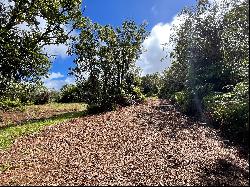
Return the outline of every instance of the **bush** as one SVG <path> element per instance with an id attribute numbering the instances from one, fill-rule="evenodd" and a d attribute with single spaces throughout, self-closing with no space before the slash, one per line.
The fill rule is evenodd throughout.
<path id="1" fill-rule="evenodd" d="M 87 108 L 87 113 L 90 114 L 96 114 L 100 113 L 104 111 L 99 105 L 91 104 L 93 105 L 88 105 Z"/>
<path id="2" fill-rule="evenodd" d="M 118 105 L 123 106 L 127 106 L 142 102 L 145 100 L 145 96 L 142 93 L 139 87 L 135 87 L 133 88 L 131 93 L 125 93 L 124 89 L 123 91 L 122 89 L 121 94 L 116 96 L 115 99 L 116 103 L 115 101 L 115 106 Z"/>
<path id="3" fill-rule="evenodd" d="M 157 96 L 158 95 L 163 83 L 163 81 L 161 75 L 159 73 L 156 73 L 152 74 L 148 74 L 145 76 L 141 77 L 141 84 L 140 86 L 143 93 L 144 94 L 148 97 L 155 96 Z"/>
<path id="4" fill-rule="evenodd" d="M 51 94 L 49 91 L 43 91 L 45 92 L 38 93 L 35 97 L 34 104 L 37 105 L 42 104 L 46 104 L 50 102 Z"/>
<path id="5" fill-rule="evenodd" d="M 173 61 L 171 66 L 165 70 L 164 70 L 162 78 L 163 83 L 162 84 L 159 91 L 159 96 L 160 98 L 169 99 L 174 96 L 175 93 L 183 91 L 185 89 L 185 85 L 184 84 L 186 81 L 187 68 L 187 64 L 185 63 L 181 63 L 178 61 Z"/>
<path id="6" fill-rule="evenodd" d="M 145 100 L 145 97 L 141 91 L 139 87 L 134 87 L 132 93 L 132 99 L 136 102 L 141 102 Z"/>
<path id="7" fill-rule="evenodd" d="M 110 108 L 110 105 L 101 105 L 91 104 L 87 106 L 87 113 L 90 114 L 97 114 L 108 111 L 112 111 L 115 110 L 117 106 L 115 105 L 117 104 L 112 104 Z"/>
<path id="8" fill-rule="evenodd" d="M 36 90 L 33 85 L 29 83 L 21 82 L 10 81 L 9 83 L 8 81 L 8 87 L 3 91 L 2 89 L 0 94 L 1 100 L 5 100 L 7 102 L 11 101 L 15 102 L 17 101 L 23 104 L 23 105 L 28 104 L 32 102 L 32 92 L 33 94 L 35 89 Z"/>
<path id="9" fill-rule="evenodd" d="M 5 90 L 1 92 L 0 101 L 0 108 L 3 110 L 11 110 L 12 108 L 15 110 L 22 110 L 24 105 L 29 105 L 34 103 L 35 95 L 37 90 L 40 90 L 37 88 L 37 84 L 33 84 L 25 82 L 21 82 L 11 81 L 9 83 L 8 81 L 8 86 Z"/>
<path id="10" fill-rule="evenodd" d="M 0 110 L 5 110 L 3 111 L 15 109 L 16 110 L 23 110 L 23 106 L 20 100 L 19 99 L 13 100 L 12 100 L 9 98 L 1 98 L 0 101 Z"/>
<path id="11" fill-rule="evenodd" d="M 59 92 L 54 90 L 50 90 L 50 102 L 58 102 L 60 98 L 60 93 Z"/>
<path id="12" fill-rule="evenodd" d="M 58 102 L 67 103 L 75 102 L 79 102 L 81 101 L 80 97 L 80 93 L 79 88 L 75 85 L 71 84 L 67 84 L 63 86 L 60 91 L 60 94 Z"/>
<path id="13" fill-rule="evenodd" d="M 198 117 L 200 115 L 200 111 L 199 113 L 198 108 L 200 107 L 196 106 L 200 104 L 197 102 L 195 97 L 190 93 L 186 91 L 175 92 L 171 97 L 171 100 L 176 104 L 180 111 L 188 115 L 190 115 Z"/>
<path id="14" fill-rule="evenodd" d="M 224 93 L 219 93 L 211 94 L 204 98 L 204 106 L 206 110 L 211 116 L 213 123 L 220 123 L 220 127 L 222 131 L 226 133 L 230 136 L 237 141 L 242 142 L 248 142 L 249 122 L 248 123 L 249 117 L 249 110 L 248 91 L 249 87 L 247 83 L 242 82 L 237 84 L 232 92 Z"/>

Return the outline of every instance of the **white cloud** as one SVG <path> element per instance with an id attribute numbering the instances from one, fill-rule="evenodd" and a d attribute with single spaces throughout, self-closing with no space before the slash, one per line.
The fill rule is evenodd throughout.
<path id="1" fill-rule="evenodd" d="M 65 78 L 67 79 L 61 80 L 49 80 L 45 82 L 44 83 L 46 87 L 50 89 L 54 89 L 58 91 L 59 90 L 61 89 L 63 85 L 68 84 L 75 84 L 75 79 L 70 77 Z"/>
<path id="2" fill-rule="evenodd" d="M 67 77 L 64 79 L 59 79 L 64 77 L 65 76 L 60 73 L 61 72 L 54 73 L 56 72 L 52 72 L 49 76 L 48 78 L 43 78 L 42 80 L 47 88 L 51 89 L 60 90 L 61 87 L 66 84 L 75 84 L 75 78 L 73 77 Z"/>
<path id="3" fill-rule="evenodd" d="M 75 78 L 73 77 L 68 77 L 64 80 L 66 84 L 75 84 Z"/>
<path id="4" fill-rule="evenodd" d="M 171 36 L 172 31 L 171 29 L 173 25 L 179 25 L 184 21 L 185 17 L 183 16 L 181 17 L 175 16 L 172 21 L 173 22 L 167 23 L 159 23 L 153 27 L 149 36 L 143 43 L 143 47 L 147 50 L 140 57 L 140 58 L 136 63 L 143 71 L 142 70 L 142 75 L 149 74 L 157 72 L 161 72 L 166 68 L 170 66 L 170 58 L 168 57 L 162 61 L 160 60 L 163 58 L 173 49 L 173 46 L 169 44 L 170 34 Z M 168 45 L 164 46 L 164 52 L 163 49 L 163 45 L 165 44 L 168 43 L 166 44 Z"/>
<path id="5" fill-rule="evenodd" d="M 44 46 L 44 47 L 43 51 L 48 54 L 51 55 L 53 55 L 53 57 L 49 58 L 52 60 L 57 57 L 62 57 L 60 58 L 64 59 L 68 57 L 67 53 L 68 47 L 64 44 L 60 44 L 56 45 L 54 44 L 50 44 L 52 45 L 48 45 Z"/>
<path id="6" fill-rule="evenodd" d="M 47 79 L 53 80 L 51 79 L 56 79 L 64 77 L 64 75 L 59 72 L 55 73 L 56 72 L 52 72 L 49 76 L 49 78 Z"/>
<path id="7" fill-rule="evenodd" d="M 172 32 L 171 27 L 172 29 L 173 25 L 177 26 L 184 22 L 185 18 L 185 14 L 180 16 L 175 16 L 171 22 L 169 23 L 159 23 L 155 25 L 152 29 L 149 37 L 144 41 L 143 46 L 147 51 L 143 53 L 140 57 L 140 58 L 136 63 L 142 70 L 142 75 L 149 74 L 157 72 L 162 72 L 163 70 L 171 65 L 171 61 L 168 55 L 166 59 L 165 59 L 161 63 L 161 59 L 170 53 L 173 48 L 173 46 L 169 44 L 169 39 Z M 220 21 L 220 18 L 228 11 L 233 7 L 234 1 L 230 0 L 208 0 L 212 3 L 217 3 L 218 5 L 219 10 L 216 16 L 217 16 L 217 21 Z M 206 14 L 201 15 L 201 18 L 207 16 L 213 12 L 208 12 L 204 13 Z M 154 13 L 156 11 L 156 7 L 154 5 L 150 10 Z M 245 0 L 236 0 L 236 3 L 240 3 L 244 1 Z M 164 52 L 163 50 L 163 46 L 161 45 L 165 43 L 168 43 L 164 48 Z M 227 7 L 228 2 L 229 3 L 229 7 Z"/>

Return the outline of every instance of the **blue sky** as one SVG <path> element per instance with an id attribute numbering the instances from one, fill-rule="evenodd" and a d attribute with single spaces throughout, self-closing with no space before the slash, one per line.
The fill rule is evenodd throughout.
<path id="1" fill-rule="evenodd" d="M 152 32 L 148 39 L 144 42 L 143 46 L 147 49 L 147 52 L 141 56 L 140 60 L 138 60 L 137 64 L 142 70 L 142 75 L 149 73 L 160 72 L 170 65 L 169 59 L 162 63 L 160 60 L 163 55 L 161 44 L 168 42 L 171 25 L 178 22 L 175 16 L 186 6 L 191 6 L 195 4 L 196 0 L 83 0 L 82 9 L 85 5 L 86 8 L 82 15 L 89 17 L 93 22 L 97 22 L 103 25 L 108 24 L 115 26 L 120 26 L 123 21 L 127 19 L 134 19 L 139 25 L 144 21 L 148 22 L 147 30 Z M 67 75 L 69 67 L 72 67 L 73 58 L 65 56 L 66 47 L 62 46 L 56 47 L 50 47 L 48 51 L 57 53 L 57 57 L 53 63 L 50 71 L 51 75 L 49 78 L 44 80 L 46 87 L 58 89 L 65 83 L 74 83 L 74 78 Z"/>

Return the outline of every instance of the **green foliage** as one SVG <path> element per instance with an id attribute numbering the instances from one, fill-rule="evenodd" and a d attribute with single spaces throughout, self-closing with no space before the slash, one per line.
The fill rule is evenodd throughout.
<path id="1" fill-rule="evenodd" d="M 142 49 L 141 45 L 147 34 L 144 25 L 137 26 L 134 21 L 125 21 L 121 27 L 114 28 L 108 25 L 102 26 L 96 23 L 92 23 L 90 20 L 86 20 L 86 24 L 81 28 L 81 34 L 74 44 L 71 49 L 71 53 L 76 55 L 74 62 L 76 66 L 71 72 L 76 76 L 78 85 L 84 92 L 88 104 L 109 110 L 113 109 L 115 105 L 127 98 L 134 98 L 133 89 L 139 85 L 138 71 L 135 65 L 135 63 L 141 53 Z"/>
<path id="2" fill-rule="evenodd" d="M 182 64 L 178 61 L 174 61 L 173 63 L 172 61 L 172 66 L 165 70 L 163 74 L 163 84 L 160 90 L 160 94 L 159 92 L 160 97 L 170 99 L 173 95 L 175 92 L 179 92 L 183 90 L 185 86 L 184 84 L 185 84 L 187 73 L 187 66 L 186 64 Z"/>
<path id="3" fill-rule="evenodd" d="M 159 73 L 155 73 L 153 74 L 148 75 L 150 74 L 148 74 L 142 77 L 141 80 L 141 86 L 140 86 L 143 93 L 144 94 L 148 97 L 154 96 L 158 95 L 162 86 L 162 78 L 160 74 Z"/>
<path id="4" fill-rule="evenodd" d="M 249 92 L 247 83 L 249 82 L 249 56 L 248 52 L 249 48 L 249 1 L 230 1 L 226 5 L 224 1 L 219 7 L 216 2 L 202 1 L 198 1 L 197 7 L 187 8 L 180 14 L 185 17 L 185 21 L 180 25 L 174 28 L 175 32 L 172 36 L 172 41 L 175 45 L 174 49 L 171 55 L 173 63 L 171 67 L 164 72 L 164 84 L 160 93 L 161 97 L 173 99 L 180 107 L 182 111 L 191 115 L 199 116 L 203 119 L 207 117 L 212 122 L 219 125 L 223 132 L 228 132 L 230 137 L 238 137 L 239 142 L 246 141 L 246 137 L 245 133 L 248 132 L 249 124 L 248 119 L 249 113 L 248 94 Z"/>
<path id="5" fill-rule="evenodd" d="M 133 92 L 127 93 L 124 92 L 122 95 L 121 93 L 121 99 L 118 103 L 123 106 L 127 106 L 132 104 L 139 103 L 145 101 L 146 98 L 139 87 L 134 87 L 132 91 Z"/>
<path id="6" fill-rule="evenodd" d="M 8 81 L 8 89 L 5 90 L 0 98 L 1 106 L 2 109 L 7 110 L 11 110 L 11 108 L 16 109 L 22 109 L 22 106 L 27 105 L 29 105 L 33 103 L 37 103 L 37 104 L 41 103 L 45 103 L 47 102 L 37 101 L 40 100 L 44 100 L 46 96 L 46 95 L 41 93 L 43 93 L 48 92 L 47 88 L 43 86 L 41 82 L 32 83 L 10 81 L 9 83 Z"/>
<path id="7" fill-rule="evenodd" d="M 134 95 L 136 99 L 140 99 L 144 96 L 143 95 L 140 88 L 138 87 L 134 87 L 133 90 L 132 94 Z"/>
<path id="8" fill-rule="evenodd" d="M 36 81 L 38 79 L 42 76 L 46 75 L 51 64 L 49 57 L 51 57 L 42 49 L 48 45 L 53 45 L 65 43 L 70 39 L 69 35 L 70 33 L 66 27 L 73 30 L 81 21 L 81 10 L 80 8 L 81 0 L 62 0 L 58 1 L 52 0 L 9 0 L 0 2 L 0 95 L 4 95 L 9 88 L 11 82 L 19 83 Z M 25 25 L 27 29 L 21 29 Z M 46 24 L 41 23 L 46 21 Z"/>
<path id="9" fill-rule="evenodd" d="M 60 98 L 60 92 L 52 89 L 53 90 L 48 91 L 50 92 L 50 101 L 51 103 L 58 102 Z"/>
<path id="10" fill-rule="evenodd" d="M 180 105 L 184 105 L 185 101 L 187 100 L 187 96 L 185 92 L 181 91 L 183 92 L 176 92 L 173 97 L 174 100 Z"/>
<path id="11" fill-rule="evenodd" d="M 51 91 L 47 90 L 49 89 L 45 87 L 42 82 L 37 82 L 37 83 L 32 85 L 32 90 L 29 90 L 25 96 L 26 97 L 28 97 L 28 99 L 30 102 L 31 103 L 36 104 L 36 105 L 49 103 L 51 101 L 51 97 L 52 95 Z"/>
<path id="12" fill-rule="evenodd" d="M 32 86 L 31 84 L 27 84 L 23 82 L 19 83 L 20 82 L 11 81 L 9 82 L 8 83 L 8 89 L 2 90 L 2 95 L 0 97 L 3 98 L 8 98 L 12 100 L 16 100 L 19 99 L 22 103 L 26 103 L 29 102 L 30 92 L 32 90 Z"/>
<path id="13" fill-rule="evenodd" d="M 36 105 L 46 104 L 49 103 L 50 99 L 51 96 L 49 91 L 44 91 L 39 93 L 35 96 L 34 103 Z"/>
<path id="14" fill-rule="evenodd" d="M 44 104 L 58 100 L 57 99 L 58 95 L 56 92 L 45 87 L 42 82 L 39 81 L 34 83 L 21 82 L 23 83 L 13 82 L 9 82 L 9 84 L 8 88 L 4 93 L 2 97 L 0 97 L 0 101 L 4 102 L 5 100 L 9 102 L 10 104 L 10 101 L 13 102 L 9 107 L 13 106 L 14 108 L 19 109 L 16 107 L 14 107 L 14 103 L 19 103 L 18 105 L 23 105 L 40 104 Z"/>
<path id="15" fill-rule="evenodd" d="M 67 103 L 80 102 L 81 100 L 80 96 L 80 92 L 79 88 L 75 85 L 71 84 L 67 84 L 65 85 L 60 89 L 60 93 L 59 97 L 58 102 Z"/>
<path id="16" fill-rule="evenodd" d="M 13 100 L 12 100 L 9 98 L 1 98 L 0 103 L 0 110 L 4 110 L 3 111 L 15 109 L 16 110 L 22 110 L 23 108 L 23 106 L 20 100 L 19 99 Z"/>
<path id="17" fill-rule="evenodd" d="M 232 92 L 222 93 L 216 93 L 209 95 L 204 98 L 204 102 L 205 108 L 210 114 L 213 120 L 217 122 L 221 123 L 220 129 L 227 132 L 232 136 L 239 141 L 248 142 L 249 122 L 249 86 L 247 82 L 242 82 L 237 84 Z"/>
<path id="18" fill-rule="evenodd" d="M 114 109 L 115 106 L 114 105 L 109 108 L 107 108 L 94 104 L 90 104 L 92 105 L 88 105 L 87 108 L 87 113 L 90 114 L 96 114 L 104 112 L 107 110 L 111 110 Z"/>
<path id="19" fill-rule="evenodd" d="M 240 81 L 249 80 L 249 22 L 249 1 L 246 0 L 241 3 L 236 4 L 231 10 L 227 12 L 223 19 L 223 30 L 221 38 L 222 40 L 222 46 L 221 48 L 223 52 L 224 70 L 230 74 L 229 79 L 234 85 Z"/>
<path id="20" fill-rule="evenodd" d="M 171 100 L 174 101 L 177 106 L 181 112 L 186 113 L 184 114 L 192 115 L 196 114 L 197 115 L 196 101 L 195 100 L 189 92 L 185 91 L 179 91 L 181 92 L 176 92 L 172 95 Z"/>

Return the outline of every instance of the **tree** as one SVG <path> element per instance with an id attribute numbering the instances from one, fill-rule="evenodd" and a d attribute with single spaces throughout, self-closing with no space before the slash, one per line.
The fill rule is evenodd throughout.
<path id="1" fill-rule="evenodd" d="M 229 79 L 233 86 L 242 81 L 249 82 L 249 72 L 248 74 L 249 68 L 249 29 L 249 1 L 246 0 L 241 3 L 236 3 L 233 8 L 228 11 L 223 18 L 223 32 L 221 37 L 222 39 L 222 44 L 221 51 L 223 51 L 224 71 L 230 73 Z"/>
<path id="2" fill-rule="evenodd" d="M 162 78 L 162 86 L 159 93 L 160 97 L 165 98 L 171 99 L 174 93 L 184 90 L 187 73 L 187 66 L 186 64 L 182 64 L 178 61 L 173 61 L 171 67 L 167 68 L 169 69 L 164 70 Z"/>
<path id="3" fill-rule="evenodd" d="M 0 2 L 0 93 L 2 96 L 9 87 L 10 82 L 13 81 L 18 83 L 22 81 L 34 81 L 38 79 L 42 76 L 46 75 L 51 63 L 47 54 L 43 52 L 43 48 L 47 45 L 65 43 L 69 37 L 69 33 L 74 29 L 81 19 L 81 13 L 80 8 L 81 0 L 14 0 L 8 0 L 8 3 Z M 40 24 L 41 20 L 45 23 L 42 29 Z M 66 25 L 71 26 L 71 28 L 67 29 Z M 26 27 L 26 29 L 21 29 L 21 27 Z"/>
<path id="4" fill-rule="evenodd" d="M 122 26 L 115 29 L 109 25 L 103 26 L 96 23 L 93 23 L 89 20 L 87 20 L 83 28 L 81 28 L 81 32 L 79 38 L 73 46 L 72 45 L 71 53 L 76 55 L 74 62 L 77 66 L 71 70 L 76 77 L 78 83 L 84 81 L 87 74 L 87 79 L 83 86 L 88 90 L 89 98 L 89 103 L 97 105 L 104 108 L 111 109 L 113 106 L 119 99 L 122 94 L 130 94 L 135 87 L 138 81 L 136 82 L 138 71 L 134 63 L 141 53 L 141 45 L 147 34 L 145 30 L 145 25 L 138 26 L 132 21 L 125 21 Z"/>
<path id="5" fill-rule="evenodd" d="M 205 121 L 220 124 L 220 128 L 224 131 L 230 132 L 230 137 L 237 137 L 238 140 L 247 142 L 246 132 L 250 131 L 248 122 L 249 116 L 249 83 L 249 75 L 248 71 L 249 65 L 249 58 L 248 54 L 249 46 L 249 2 L 236 0 L 232 1 L 224 2 L 220 5 L 201 0 L 194 8 L 185 9 L 182 14 L 185 18 L 185 22 L 176 28 L 172 40 L 176 45 L 172 53 L 173 61 L 172 65 L 169 69 L 165 71 L 163 91 L 165 97 L 174 98 L 184 112 L 195 115 Z"/>
<path id="6" fill-rule="evenodd" d="M 190 102 L 194 108 L 193 112 L 198 115 L 202 113 L 201 105 L 203 97 L 212 92 L 220 92 L 224 86 L 228 85 L 228 74 L 222 74 L 223 68 L 223 59 L 221 51 L 222 42 L 221 39 L 221 34 L 223 30 L 223 25 L 221 21 L 221 17 L 217 15 L 220 11 L 217 4 L 211 4 L 207 1 L 198 1 L 197 6 L 192 9 L 185 9 L 182 13 L 185 20 L 183 24 L 175 29 L 177 34 L 172 38 L 172 42 L 176 42 L 176 46 L 172 55 L 175 61 L 172 67 L 167 71 L 166 86 L 165 85 L 167 91 L 170 95 L 181 89 L 188 93 L 192 101 Z M 168 89 L 174 84 L 173 89 Z"/>
<path id="7" fill-rule="evenodd" d="M 190 18 L 193 11 L 187 8 L 186 8 L 179 14 L 180 18 L 182 15 L 184 20 L 183 24 L 173 25 L 173 31 L 170 37 L 170 42 L 174 47 L 172 52 L 166 56 L 168 56 L 169 55 L 171 60 L 171 66 L 168 68 L 164 70 L 162 78 L 163 80 L 163 85 L 161 88 L 159 95 L 160 97 L 169 99 L 173 98 L 174 94 L 177 92 L 183 91 L 185 88 L 185 84 L 187 79 L 188 67 L 188 49 L 190 37 L 192 22 Z"/>

